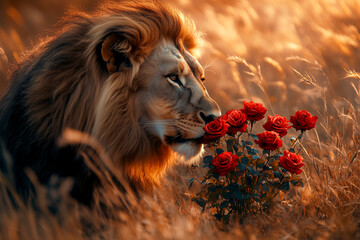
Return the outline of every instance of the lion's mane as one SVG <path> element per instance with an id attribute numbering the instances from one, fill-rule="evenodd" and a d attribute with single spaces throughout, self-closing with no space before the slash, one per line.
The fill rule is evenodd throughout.
<path id="1" fill-rule="evenodd" d="M 138 122 L 141 111 L 134 97 L 145 83 L 141 81 L 142 76 L 136 77 L 142 63 L 160 40 L 164 39 L 173 41 L 179 50 L 185 48 L 190 51 L 196 44 L 195 26 L 177 11 L 157 1 L 123 1 L 119 3 L 102 5 L 96 12 L 90 14 L 71 12 L 60 23 L 56 34 L 43 40 L 36 48 L 25 57 L 11 76 L 12 84 L 1 101 L 0 126 L 0 134 L 5 147 L 10 152 L 18 190 L 28 193 L 29 185 L 24 169 L 28 167 L 34 170 L 41 182 L 47 182 L 52 173 L 63 177 L 70 176 L 75 178 L 74 196 L 85 203 L 90 199 L 96 177 L 89 170 L 79 155 L 79 148 L 75 146 L 59 148 L 57 142 L 64 129 L 71 128 L 90 134 L 99 140 L 116 165 L 126 176 L 135 187 L 146 188 L 155 183 L 171 160 L 171 150 L 157 141 L 149 140 Z M 119 40 L 114 47 L 126 61 L 115 70 L 111 64 L 115 61 L 123 61 L 112 57 L 112 48 L 108 53 L 101 48 L 106 47 L 105 39 L 115 33 Z M 5 160 L 0 165 L 1 170 L 6 171 Z"/>

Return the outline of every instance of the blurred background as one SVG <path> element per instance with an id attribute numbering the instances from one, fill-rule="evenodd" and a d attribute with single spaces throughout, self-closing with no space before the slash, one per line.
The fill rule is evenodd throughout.
<path id="1" fill-rule="evenodd" d="M 299 82 L 301 75 L 309 75 L 331 96 L 351 98 L 355 93 L 351 84 L 357 81 L 344 80 L 348 71 L 359 69 L 359 52 L 360 2 L 356 0 L 339 1 L 335 0 L 279 0 L 273 1 L 265 0 L 249 1 L 227 0 L 223 1 L 207 0 L 170 0 L 169 2 L 182 10 L 186 15 L 194 20 L 199 30 L 204 33 L 202 63 L 207 69 L 207 76 L 209 89 L 224 109 L 233 107 L 233 103 L 241 99 L 264 99 L 263 94 L 268 94 L 265 104 L 285 105 L 284 100 L 289 96 L 292 102 L 290 105 L 302 106 L 311 99 L 303 99 L 310 88 Z M 89 0 L 58 1 L 54 0 L 43 1 L 39 0 L 1 0 L 0 5 L 0 24 L 1 82 L 4 86 L 8 85 L 6 78 L 7 70 L 20 59 L 21 55 L 36 44 L 39 39 L 52 34 L 56 23 L 70 8 L 88 12 L 96 9 L 98 2 Z M 255 79 L 260 76 L 253 75 L 255 69 L 264 79 Z M 315 91 L 310 97 L 316 98 L 321 92 Z M 239 57 L 238 62 L 229 60 L 229 57 Z M 252 65 L 248 70 L 242 59 Z M 257 88 L 262 81 L 264 88 Z"/>
<path id="2" fill-rule="evenodd" d="M 250 99 L 263 102 L 272 112 L 287 115 L 298 109 L 307 109 L 317 115 L 324 107 L 324 101 L 348 99 L 355 108 L 360 103 L 356 93 L 359 88 L 359 78 L 353 71 L 359 70 L 360 1 L 354 0 L 278 0 L 274 1 L 266 0 L 249 1 L 245 0 L 227 0 L 223 1 L 207 0 L 172 0 L 168 1 L 183 11 L 185 15 L 193 19 L 198 28 L 203 34 L 202 48 L 203 52 L 200 62 L 206 67 L 207 85 L 210 93 L 217 101 L 223 110 L 240 107 L 241 100 Z M 54 0 L 1 0 L 0 5 L 0 91 L 3 92 L 8 83 L 7 77 L 8 72 L 27 50 L 32 48 L 42 38 L 53 33 L 56 22 L 70 9 L 85 11 L 95 10 L 99 3 L 91 0 L 58 1 Z M 343 107 L 337 106 L 338 110 Z"/>

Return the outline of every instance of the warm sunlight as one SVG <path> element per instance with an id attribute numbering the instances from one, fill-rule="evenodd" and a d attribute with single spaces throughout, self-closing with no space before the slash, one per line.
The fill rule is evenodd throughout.
<path id="1" fill-rule="evenodd" d="M 43 45 L 58 37 L 59 22 L 68 13 L 79 11 L 89 13 L 99 10 L 100 0 L 45 1 L 45 0 L 19 1 L 4 0 L 0 2 L 0 93 L 3 96 L 11 84 L 11 76 L 16 75 L 18 69 L 36 69 L 22 72 L 30 76 L 35 71 L 47 84 L 39 86 L 39 82 L 31 82 L 35 87 L 27 88 L 11 99 L 17 101 L 24 96 L 24 105 L 30 108 L 25 114 L 38 130 L 29 131 L 32 134 L 42 131 L 44 138 L 54 134 L 51 130 L 56 128 L 57 144 L 68 145 L 86 144 L 78 154 L 98 178 L 96 184 L 106 186 L 97 190 L 91 208 L 81 192 L 71 195 L 81 203 L 69 197 L 73 184 L 83 187 L 89 182 L 79 182 L 70 177 L 58 177 L 46 172 L 47 185 L 29 167 L 25 171 L 34 186 L 29 190 L 32 199 L 24 202 L 18 192 L 10 166 L 16 168 L 20 165 L 12 164 L 13 153 L 8 151 L 2 136 L 0 153 L 0 239 L 360 239 L 360 0 L 164 0 L 194 22 L 200 35 L 199 48 L 192 51 L 192 32 L 182 31 L 172 45 L 165 41 L 152 45 L 150 56 L 144 46 L 153 40 L 150 36 L 162 36 L 156 31 L 169 33 L 171 29 L 153 29 L 141 32 L 136 47 L 105 32 L 104 36 L 83 38 L 79 44 L 93 41 L 96 37 L 111 45 L 106 50 L 106 44 L 96 46 L 93 56 L 103 58 L 102 65 L 94 68 L 87 66 L 94 62 L 89 56 L 86 66 L 66 64 L 72 61 L 70 55 L 79 58 L 89 53 L 87 48 L 74 55 L 67 49 L 69 57 L 51 61 L 51 56 L 35 67 Z M 115 77 L 106 79 L 101 76 L 122 73 L 140 81 L 151 73 L 153 65 L 164 71 L 166 64 L 175 62 L 176 74 L 165 72 L 166 86 L 170 85 L 173 93 L 152 82 L 131 86 L 132 93 L 141 89 L 146 97 L 135 100 L 118 89 L 131 84 L 123 82 L 117 86 L 111 82 Z M 137 133 L 130 124 L 116 124 L 116 117 L 128 109 L 117 102 L 119 96 L 136 103 L 133 111 L 140 115 L 138 125 L 144 126 L 144 134 Z M 200 120 L 192 122 L 197 117 L 187 116 L 178 125 L 192 123 L 177 132 L 168 125 L 175 111 L 196 112 Z M 78 75 L 89 81 L 85 82 L 63 82 L 59 77 L 74 77 L 66 69 L 78 70 Z M 116 158 L 130 158 L 136 153 L 139 157 L 129 164 L 110 160 Z M 171 113 L 165 112 L 171 101 L 186 102 L 185 106 L 173 106 Z M 73 94 L 50 106 L 49 101 L 55 101 L 74 87 Z M 17 142 L 23 128 L 5 136 Z M 190 88 L 190 96 L 175 100 L 172 97 Z M 15 103 L 7 108 L 1 101 L 0 113 L 20 106 Z M 156 142 L 144 142 L 144 135 L 156 135 Z M 34 115 L 38 109 L 51 108 L 48 114 Z M 116 168 L 126 168 L 124 183 Z M 13 124 L 3 125 L 0 134 L 15 124 L 23 124 L 20 120 Z M 47 119 L 49 115 L 65 117 L 57 122 Z M 186 70 L 197 74 L 198 81 L 186 75 Z M 156 160 L 158 157 L 171 159 L 171 165 Z M 48 67 L 45 71 L 39 68 L 62 62 L 63 66 Z M 65 52 L 66 44 L 59 44 L 55 50 Z M 157 90 L 162 97 L 156 98 L 148 92 Z M 150 103 L 158 106 L 142 110 L 143 105 Z M 261 112 L 262 117 L 251 119 L 251 114 Z M 83 105 L 70 110 L 62 105 Z M 49 84 L 56 78 L 58 90 Z M 247 113 L 246 104 L 256 104 Z M 110 23 L 101 22 L 98 26 L 108 27 Z M 0 114 L 0 124 L 8 117 Z M 189 164 L 176 164 L 177 158 Z M 145 155 L 151 153 L 147 163 L 144 161 Z M 233 185 L 238 190 L 224 190 Z M 173 53 L 171 57 L 160 54 L 169 52 Z M 66 171 L 77 165 L 68 164 Z M 85 70 L 99 76 L 86 75 Z M 118 48 L 122 54 L 114 56 Z M 154 184 L 153 190 L 147 184 Z M 65 133 L 57 133 L 66 128 Z M 27 141 L 32 144 L 32 136 Z"/>

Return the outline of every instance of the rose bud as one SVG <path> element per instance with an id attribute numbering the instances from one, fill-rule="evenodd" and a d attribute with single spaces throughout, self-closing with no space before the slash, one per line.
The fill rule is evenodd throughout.
<path id="1" fill-rule="evenodd" d="M 279 134 L 281 138 L 287 134 L 287 130 L 291 128 L 291 126 L 289 126 L 289 122 L 286 118 L 279 115 L 274 115 L 276 116 L 268 116 L 268 120 L 267 121 L 263 126 L 265 130 L 269 131 L 273 131 Z"/>
<path id="2" fill-rule="evenodd" d="M 260 148 L 264 149 L 265 150 L 275 150 L 281 147 L 282 145 L 282 141 L 280 138 L 278 133 L 271 131 L 266 131 L 262 133 L 255 135 L 260 139 L 258 140 L 253 141 L 258 144 Z"/>
<path id="3" fill-rule="evenodd" d="M 215 120 L 210 122 L 203 128 L 205 132 L 205 135 L 201 138 L 200 142 L 203 143 L 207 143 L 212 142 L 218 139 L 226 134 L 230 125 L 226 123 L 223 119 L 217 119 Z"/>
<path id="4" fill-rule="evenodd" d="M 264 118 L 265 114 L 267 111 L 267 109 L 260 103 L 255 103 L 252 101 L 248 102 L 244 101 L 243 103 L 244 107 L 241 111 L 246 114 L 249 120 L 254 121 L 258 121 Z"/>
<path id="5" fill-rule="evenodd" d="M 304 110 L 302 111 L 297 111 L 295 114 L 295 116 L 291 116 L 290 118 L 290 122 L 294 125 L 291 126 L 293 127 L 297 130 L 306 131 L 304 130 L 309 130 L 313 128 L 314 128 L 318 118 L 317 116 L 311 116 L 311 115 L 308 111 Z"/>
<path id="6" fill-rule="evenodd" d="M 238 156 L 233 154 L 230 152 L 223 152 L 214 158 L 211 162 L 211 163 L 214 167 L 213 172 L 219 174 L 220 176 L 224 176 L 229 172 L 235 169 L 235 168 L 238 164 Z"/>
<path id="7" fill-rule="evenodd" d="M 226 113 L 225 115 L 220 118 L 224 120 L 230 125 L 230 126 L 227 132 L 235 135 L 238 132 L 245 132 L 247 128 L 247 122 L 246 124 L 247 119 L 247 115 L 242 112 L 239 110 L 231 110 L 227 112 Z"/>
<path id="8" fill-rule="evenodd" d="M 288 171 L 293 174 L 298 174 L 302 173 L 302 170 L 300 168 L 305 165 L 302 161 L 303 161 L 303 157 L 287 150 L 285 150 L 283 156 L 279 158 L 279 164 Z"/>

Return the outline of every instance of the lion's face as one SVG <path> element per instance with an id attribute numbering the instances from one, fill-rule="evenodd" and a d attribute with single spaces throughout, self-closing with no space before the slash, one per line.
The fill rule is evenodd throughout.
<path id="1" fill-rule="evenodd" d="M 141 116 L 140 123 L 149 136 L 157 138 L 161 140 L 163 144 L 167 145 L 186 160 L 189 160 L 199 155 L 202 150 L 202 144 L 197 140 L 204 135 L 203 127 L 210 121 L 220 116 L 221 112 L 215 101 L 209 96 L 203 83 L 205 79 L 203 69 L 196 59 L 188 52 L 181 53 L 172 42 L 165 41 L 161 41 L 142 65 L 136 78 L 140 81 L 145 81 L 140 100 L 140 104 L 143 108 L 143 115 Z"/>

